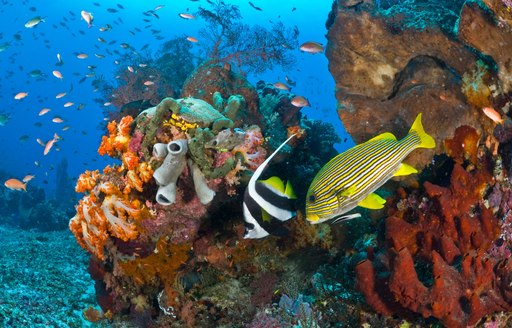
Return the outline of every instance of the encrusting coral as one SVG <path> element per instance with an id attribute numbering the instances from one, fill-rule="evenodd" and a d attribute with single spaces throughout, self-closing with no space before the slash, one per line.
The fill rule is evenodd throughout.
<path id="1" fill-rule="evenodd" d="M 489 250 L 499 236 L 501 228 L 500 221 L 486 205 L 484 198 L 486 188 L 494 181 L 487 167 L 485 156 L 468 165 L 469 172 L 461 166 L 462 162 L 473 157 L 456 150 L 455 155 L 459 163 L 454 165 L 449 185 L 445 187 L 428 182 L 424 183 L 425 192 L 401 193 L 401 198 L 390 211 L 390 215 L 385 222 L 387 251 L 376 253 L 372 250 L 368 252 L 368 258 L 356 266 L 357 282 L 369 305 L 382 314 L 406 314 L 410 311 L 421 314 L 424 318 L 435 317 L 448 327 L 464 327 L 475 324 L 483 317 L 494 312 L 512 310 L 512 288 L 508 283 L 512 269 L 512 263 L 505 257 L 490 256 Z M 474 128 L 457 129 L 457 135 L 449 143 L 451 148 L 462 149 L 453 145 L 473 137 Z M 476 152 L 478 142 L 468 144 L 468 153 Z"/>

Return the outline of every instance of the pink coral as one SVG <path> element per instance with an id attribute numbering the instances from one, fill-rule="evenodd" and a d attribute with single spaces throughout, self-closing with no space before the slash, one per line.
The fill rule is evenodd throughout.
<path id="1" fill-rule="evenodd" d="M 145 220 L 142 222 L 142 226 L 150 236 L 158 236 L 164 233 L 170 234 L 171 244 L 180 244 L 192 241 L 196 238 L 201 223 L 201 219 L 207 214 L 207 210 L 206 206 L 202 204 L 195 195 L 190 201 L 186 201 L 182 192 L 178 191 L 176 197 L 176 203 L 169 206 L 154 205 L 153 209 L 156 213 L 155 219 Z"/>
<path id="2" fill-rule="evenodd" d="M 264 140 L 261 130 L 258 126 L 254 125 L 247 129 L 244 142 L 233 149 L 233 154 L 236 154 L 238 152 L 242 154 L 244 158 L 244 164 L 247 164 L 247 167 L 252 170 L 256 170 L 259 165 L 265 160 L 266 155 L 266 151 L 261 145 L 263 144 Z"/>
<path id="3" fill-rule="evenodd" d="M 142 155 L 141 151 L 143 138 L 144 138 L 144 134 L 139 130 L 137 128 L 133 134 L 131 139 L 128 145 L 128 150 L 140 156 Z"/>

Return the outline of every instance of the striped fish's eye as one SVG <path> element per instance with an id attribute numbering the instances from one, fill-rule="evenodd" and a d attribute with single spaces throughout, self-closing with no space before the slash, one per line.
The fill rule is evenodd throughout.
<path id="1" fill-rule="evenodd" d="M 313 194 L 312 194 L 308 196 L 308 201 L 311 202 L 315 202 L 316 198 L 317 197 Z"/>

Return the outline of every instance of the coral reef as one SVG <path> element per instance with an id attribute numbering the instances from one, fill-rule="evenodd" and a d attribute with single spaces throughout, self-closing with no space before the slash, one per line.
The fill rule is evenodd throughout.
<path id="1" fill-rule="evenodd" d="M 243 97 L 247 106 L 245 110 L 241 110 L 239 114 L 239 120 L 243 119 L 246 124 L 258 124 L 260 119 L 258 111 L 259 100 L 258 95 L 255 89 L 248 81 L 245 77 L 231 70 L 229 66 L 220 65 L 210 61 L 206 61 L 199 65 L 193 73 L 188 77 L 183 86 L 181 97 L 191 97 L 210 102 L 214 96 L 215 92 L 219 92 L 222 97 L 226 98 L 232 95 L 239 95 Z"/>
<path id="2" fill-rule="evenodd" d="M 224 285 L 213 284 L 200 289 L 204 304 L 213 304 L 213 309 L 191 306 L 198 303 L 189 291 L 197 282 L 189 286 L 189 280 L 204 267 L 209 267 L 215 280 L 227 274 L 236 275 L 256 272 L 254 260 L 260 252 L 267 257 L 277 241 L 263 242 L 257 247 L 248 241 L 242 241 L 243 230 L 240 209 L 237 205 L 234 213 L 226 212 L 232 199 L 240 196 L 238 185 L 247 181 L 251 172 L 263 162 L 271 145 L 265 143 L 265 134 L 274 132 L 267 128 L 263 130 L 257 125 L 242 125 L 241 116 L 247 115 L 246 100 L 242 95 L 223 96 L 220 92 L 213 92 L 209 100 L 213 105 L 204 100 L 187 97 L 182 99 L 165 98 L 157 106 L 147 109 L 134 118 L 127 116 L 107 124 L 108 133 L 102 139 L 98 152 L 120 160 L 120 164 L 106 167 L 103 171 L 86 171 L 79 177 L 75 190 L 85 194 L 76 207 L 76 215 L 71 219 L 69 226 L 79 244 L 91 254 L 89 269 L 94 280 L 98 302 L 103 312 L 99 314 L 92 310 L 87 312 L 92 319 L 122 316 L 124 312 L 141 319 L 160 313 L 162 322 L 172 319 L 178 322 L 199 322 L 201 317 L 216 312 L 220 319 L 229 313 L 240 293 L 228 298 L 219 298 L 218 292 L 234 281 L 239 285 L 229 287 L 239 289 L 248 296 L 249 281 L 241 284 L 235 279 L 226 280 Z M 298 234 L 295 242 L 303 247 L 318 242 L 312 229 L 307 236 Z M 254 308 L 237 305 L 238 312 L 252 315 Z M 269 302 L 269 297 L 261 296 L 256 303 Z M 300 116 L 293 121 L 299 126 Z M 275 125 L 275 129 L 283 129 L 283 125 Z M 192 320 L 194 313 L 201 316 Z M 275 268 L 268 267 L 269 272 L 274 272 Z"/>
<path id="3" fill-rule="evenodd" d="M 424 193 L 414 191 L 408 195 L 404 191 L 389 212 L 390 216 L 385 220 L 385 244 L 379 246 L 382 251 L 368 250 L 368 259 L 356 265 L 356 274 L 359 288 L 364 295 L 368 304 L 379 313 L 407 315 L 412 311 L 421 314 L 424 318 L 435 317 L 444 325 L 450 327 L 464 327 L 478 323 L 485 315 L 500 311 L 512 311 L 511 288 L 507 286 L 512 268 L 505 253 L 500 254 L 496 239 L 506 231 L 506 224 L 495 215 L 496 210 L 488 207 L 491 202 L 497 208 L 502 206 L 500 199 L 503 181 L 494 181 L 494 194 L 485 200 L 486 190 L 493 181 L 493 172 L 489 172 L 487 165 L 490 154 L 485 152 L 479 154 L 478 161 L 468 165 L 467 170 L 459 164 L 454 164 L 449 186 L 444 187 L 424 182 Z M 471 137 L 477 131 L 463 127 L 450 142 L 450 147 Z M 459 151 L 457 157 L 463 161 L 465 156 Z M 472 148 L 477 149 L 478 143 L 474 142 Z"/>

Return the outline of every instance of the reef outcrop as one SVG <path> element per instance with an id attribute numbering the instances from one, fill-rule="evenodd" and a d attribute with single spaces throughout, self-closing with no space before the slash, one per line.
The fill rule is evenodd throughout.
<path id="1" fill-rule="evenodd" d="M 491 153 L 484 156 L 480 151 L 478 162 L 464 168 L 461 164 L 454 163 L 449 184 L 445 187 L 428 182 L 423 183 L 424 193 L 417 190 L 407 194 L 403 189 L 385 221 L 385 242 L 377 249 L 370 250 L 368 259 L 356 265 L 356 275 L 359 288 L 364 295 L 368 304 L 378 312 L 386 315 L 397 314 L 407 316 L 410 311 L 421 314 L 424 318 L 435 317 L 446 327 L 464 327 L 477 324 L 484 316 L 495 312 L 512 310 L 512 289 L 506 282 L 510 280 L 512 266 L 506 255 L 493 251 L 496 240 L 505 230 L 495 208 L 489 208 L 489 201 L 484 198 L 488 189 L 495 181 L 485 163 Z M 472 135 L 476 131 L 468 129 L 458 129 L 458 134 Z M 458 141 L 463 143 L 464 137 L 456 136 L 451 140 L 452 144 Z"/>
<path id="2" fill-rule="evenodd" d="M 497 66 L 497 75 L 501 86 L 504 92 L 508 93 L 512 91 L 512 68 L 510 64 L 510 54 L 512 50 L 512 34 L 511 30 L 512 24 L 512 20 L 511 9 L 502 1 L 487 0 L 483 2 L 495 13 L 496 20 L 492 17 L 482 8 L 476 3 L 466 3 L 461 11 L 458 29 L 460 38 L 463 42 L 471 47 L 476 49 L 481 53 L 492 58 Z"/>
<path id="3" fill-rule="evenodd" d="M 502 108 L 506 101 L 502 95 L 507 92 L 510 81 L 506 81 L 509 71 L 505 65 L 509 40 L 509 35 L 505 28 L 501 29 L 475 4 L 466 4 L 462 11 L 458 31 L 463 43 L 453 37 L 454 26 L 450 27 L 451 34 L 439 26 L 404 26 L 403 21 L 413 15 L 421 16 L 419 11 L 426 10 L 421 15 L 428 16 L 431 9 L 422 9 L 420 5 L 415 9 L 396 9 L 400 13 L 392 17 L 393 8 L 386 9 L 367 3 L 351 6 L 340 0 L 333 7 L 329 22 L 328 42 L 326 53 L 329 60 L 329 68 L 336 82 L 337 109 L 340 118 L 357 144 L 387 130 L 399 136 L 406 134 L 405 127 L 410 125 L 409 120 L 422 111 L 425 118 L 424 127 L 437 141 L 436 153 L 442 152 L 442 142 L 451 135 L 458 126 L 467 125 L 477 129 L 480 134 L 484 131 L 490 132 L 489 120 L 482 115 L 482 107 L 491 106 Z M 418 151 L 409 158 L 411 164 L 421 167 L 429 162 L 432 151 Z M 499 67 L 496 73 L 492 68 L 492 64 L 484 56 L 491 56 Z M 466 45 L 479 49 L 481 53 L 472 52 Z"/>
<path id="4" fill-rule="evenodd" d="M 207 61 L 202 64 L 187 78 L 182 89 L 181 97 L 190 97 L 210 101 L 216 92 L 219 92 L 222 97 L 227 98 L 233 95 L 240 95 L 245 101 L 247 105 L 240 114 L 239 119 L 243 119 L 249 124 L 258 124 L 260 117 L 258 113 L 259 101 L 258 95 L 254 87 L 250 84 L 246 78 L 235 72 L 231 68 L 229 64 L 221 65 Z M 217 97 L 213 104 L 217 107 L 218 102 Z"/>
<path id="5" fill-rule="evenodd" d="M 196 322 L 217 314 L 216 323 L 233 319 L 230 308 L 237 306 L 240 323 L 255 312 L 251 304 L 238 305 L 235 301 L 240 293 L 249 294 L 250 282 L 242 284 L 237 279 L 259 273 L 256 262 L 266 270 L 278 270 L 265 264 L 268 258 L 275 258 L 271 263 L 278 263 L 286 253 L 293 250 L 293 245 L 307 245 L 317 239 L 313 228 L 307 234 L 297 233 L 282 252 L 275 252 L 279 240 L 273 239 L 256 243 L 243 239 L 242 191 L 252 172 L 263 162 L 275 143 L 280 144 L 289 134 L 305 130 L 275 161 L 275 172 L 282 172 L 304 185 L 315 171 L 305 172 L 298 163 L 292 167 L 282 160 L 296 150 L 306 166 L 309 160 L 319 167 L 334 154 L 333 143 L 338 140 L 331 125 L 301 119 L 299 109 L 292 112 L 284 121 L 275 94 L 267 96 L 268 103 L 274 104 L 251 114 L 247 107 L 257 108 L 260 100 L 248 102 L 241 94 L 225 94 L 226 88 L 199 99 L 190 97 L 179 99 L 165 98 L 157 105 L 141 112 L 137 117 L 125 116 L 109 123 L 97 152 L 119 160 L 119 164 L 106 166 L 103 171 L 85 171 L 78 179 L 75 190 L 84 194 L 76 206 L 76 213 L 68 225 L 79 244 L 91 254 L 89 269 L 94 280 L 98 302 L 102 309 L 102 317 L 120 317 L 127 313 L 134 317 L 158 317 L 158 323 L 164 325 Z M 249 122 L 260 122 L 267 113 L 272 115 L 272 124 L 254 125 Z M 225 288 L 233 288 L 233 293 L 227 298 Z M 309 154 L 309 147 L 315 147 L 316 155 Z M 213 86 L 204 84 L 204 89 L 213 90 Z M 270 134 L 273 142 L 265 142 Z M 207 281 L 219 282 L 212 286 Z M 262 304 L 257 296 L 255 303 Z"/>

